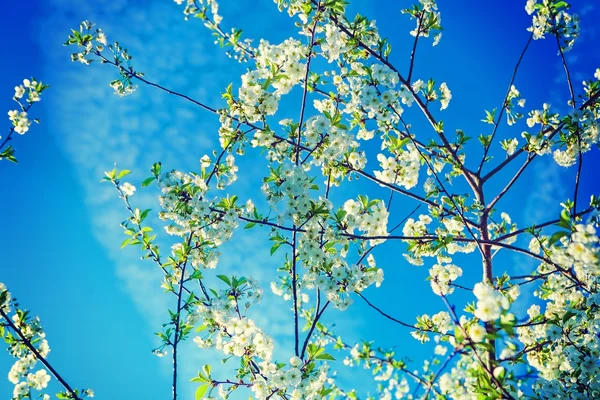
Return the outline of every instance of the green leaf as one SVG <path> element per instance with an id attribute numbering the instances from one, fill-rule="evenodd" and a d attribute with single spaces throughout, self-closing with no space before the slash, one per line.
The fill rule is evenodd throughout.
<path id="1" fill-rule="evenodd" d="M 323 353 L 316 356 L 315 359 L 324 360 L 329 360 L 334 361 L 335 359 L 333 356 L 327 353 Z"/>
<path id="2" fill-rule="evenodd" d="M 0 304 L 4 304 L 6 301 L 8 297 L 8 292 L 7 290 L 3 290 L 0 294 Z"/>
<path id="3" fill-rule="evenodd" d="M 560 219 L 566 222 L 570 222 L 571 218 L 570 217 L 569 211 L 566 209 L 561 210 Z"/>
<path id="4" fill-rule="evenodd" d="M 270 253 L 272 256 L 283 243 L 281 242 L 277 242 L 279 243 L 276 243 L 272 246 L 270 250 Z"/>
<path id="5" fill-rule="evenodd" d="M 198 376 L 197 376 L 191 379 L 190 378 L 190 382 L 208 382 L 207 378 L 200 372 L 199 371 Z"/>
<path id="6" fill-rule="evenodd" d="M 558 1 L 553 5 L 555 9 L 556 10 L 557 10 L 561 8 L 568 8 L 568 3 L 565 1 Z"/>
<path id="7" fill-rule="evenodd" d="M 3 150 L 0 154 L 0 160 L 3 159 L 16 163 L 18 163 L 16 157 L 14 156 L 15 150 L 11 147 L 13 146 L 8 146 L 7 148 Z"/>
<path id="8" fill-rule="evenodd" d="M 154 177 L 149 177 L 143 181 L 141 185 L 142 187 L 146 187 L 150 185 L 156 178 Z"/>
<path id="9" fill-rule="evenodd" d="M 208 390 L 209 386 L 208 384 L 205 384 L 198 387 L 195 393 L 195 399 L 198 400 L 202 399 Z"/>
<path id="10" fill-rule="evenodd" d="M 140 221 L 140 223 L 145 220 L 145 219 L 148 215 L 151 210 L 152 209 L 145 209 L 140 215 L 139 223 Z"/>
<path id="11" fill-rule="evenodd" d="M 557 231 L 559 232 L 555 232 L 551 237 L 549 241 L 549 245 L 552 245 L 559 241 L 561 238 L 567 236 L 569 233 L 565 231 Z"/>
<path id="12" fill-rule="evenodd" d="M 160 175 L 161 171 L 161 162 L 158 162 L 153 164 L 151 171 L 154 175 L 155 177 L 159 177 L 157 176 Z"/>
<path id="13" fill-rule="evenodd" d="M 574 312 L 568 311 L 563 315 L 562 320 L 563 324 L 571 318 L 576 315 Z"/>
<path id="14" fill-rule="evenodd" d="M 120 171 L 116 178 L 116 179 L 120 179 L 127 175 L 128 175 L 132 172 L 129 170 L 123 170 L 121 171 Z"/>
<path id="15" fill-rule="evenodd" d="M 106 171 L 105 174 L 108 179 L 112 181 L 113 180 L 115 179 L 116 173 L 116 169 L 114 169 L 110 171 Z"/>
<path id="16" fill-rule="evenodd" d="M 230 280 L 227 276 L 223 275 L 217 275 L 217 279 L 218 278 L 224 282 L 229 286 L 231 286 L 231 284 Z"/>

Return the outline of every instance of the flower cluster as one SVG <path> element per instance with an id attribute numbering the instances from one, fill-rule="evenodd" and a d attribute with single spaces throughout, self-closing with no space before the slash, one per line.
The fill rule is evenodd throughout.
<path id="1" fill-rule="evenodd" d="M 305 232 L 299 235 L 298 242 L 298 260 L 308 270 L 297 280 L 298 289 L 297 302 L 299 307 L 308 302 L 309 298 L 308 294 L 302 291 L 318 288 L 337 309 L 345 310 L 352 302 L 350 293 L 359 293 L 372 285 L 379 286 L 383 280 L 383 270 L 376 265 L 375 257 L 371 254 L 366 257 L 367 263 L 361 262 L 350 266 L 346 259 L 347 244 L 349 240 L 342 235 L 340 238 L 339 227 L 328 227 L 324 231 L 321 227 L 325 222 L 315 218 L 305 224 Z M 281 279 L 279 283 L 272 282 L 271 286 L 274 293 L 288 300 L 292 299 L 292 283 L 289 276 Z M 281 236 L 277 235 L 271 239 L 277 242 L 272 249 L 277 248 L 287 240 Z M 342 226 L 344 210 L 336 215 L 338 222 Z M 328 242 L 333 243 L 337 242 L 338 246 L 323 245 Z M 286 263 L 286 271 L 291 270 L 291 265 Z"/>
<path id="2" fill-rule="evenodd" d="M 14 131 L 22 135 L 26 133 L 29 129 L 31 122 L 28 118 L 27 112 L 23 111 L 19 112 L 16 110 L 12 110 L 8 112 L 9 120 L 12 122 Z"/>
<path id="3" fill-rule="evenodd" d="M 442 110 L 446 109 L 449 105 L 450 100 L 452 99 L 452 95 L 450 90 L 445 82 L 441 83 L 437 89 L 435 87 L 435 82 L 433 79 L 429 79 L 426 83 L 419 79 L 420 80 L 415 81 L 411 86 L 413 92 L 422 94 L 427 102 L 433 102 L 439 100 L 441 105 L 440 108 Z"/>
<path id="4" fill-rule="evenodd" d="M 350 199 L 345 202 L 343 208 L 345 214 L 343 222 L 347 232 L 353 234 L 356 229 L 363 231 L 368 236 L 388 236 L 387 227 L 389 213 L 382 200 L 370 200 L 365 196 L 359 196 L 358 201 Z M 386 239 L 371 239 L 369 242 L 371 246 L 383 243 Z"/>
<path id="5" fill-rule="evenodd" d="M 411 332 L 411 335 L 416 339 L 423 343 L 430 340 L 428 333 L 433 332 L 445 335 L 455 327 L 448 312 L 442 311 L 431 316 L 427 314 L 417 317 L 417 322 L 414 327 L 419 330 Z"/>
<path id="6" fill-rule="evenodd" d="M 30 104 L 41 101 L 40 97 L 42 93 L 49 86 L 44 84 L 33 79 L 24 79 L 22 84 L 15 87 L 15 93 L 13 99 L 17 102 L 25 96 L 25 101 Z"/>
<path id="7" fill-rule="evenodd" d="M 479 369 L 479 361 L 471 354 L 463 354 L 453 368 L 448 372 L 443 373 L 439 379 L 439 390 L 446 398 L 457 399 L 465 399 L 472 398 L 472 388 L 476 387 L 477 376 L 468 372 Z"/>
<path id="8" fill-rule="evenodd" d="M 544 102 L 542 110 L 533 110 L 529 112 L 526 122 L 529 128 L 532 128 L 537 125 L 540 125 L 540 131 L 536 134 L 532 134 L 525 131 L 522 133 L 522 137 L 527 141 L 526 150 L 540 155 L 549 154 L 551 151 L 551 147 L 552 143 L 549 136 L 553 130 L 546 128 L 553 128 L 558 126 L 560 122 L 558 113 L 550 113 L 550 104 Z"/>
<path id="9" fill-rule="evenodd" d="M 257 357 L 263 360 L 271 360 L 273 348 L 273 340 L 254 324 L 253 320 L 244 316 L 247 309 L 253 304 L 259 302 L 262 297 L 262 290 L 258 287 L 256 282 L 243 277 L 239 278 L 221 276 L 222 280 L 230 286 L 226 289 L 220 290 L 216 295 L 206 302 L 199 303 L 194 318 L 203 320 L 199 330 L 203 335 L 195 337 L 194 342 L 203 348 L 214 347 L 228 355 L 234 355 L 238 357 Z"/>
<path id="10" fill-rule="evenodd" d="M 278 45 L 273 45 L 263 40 L 258 46 L 255 59 L 256 63 L 256 68 L 242 75 L 242 84 L 237 93 L 237 100 L 229 93 L 224 95 L 228 102 L 230 116 L 240 116 L 252 123 L 260 120 L 265 117 L 276 113 L 281 95 L 287 94 L 293 87 L 299 83 L 304 76 L 305 68 L 301 61 L 306 55 L 306 47 L 294 39 L 289 39 Z M 266 90 L 271 86 L 276 90 L 270 91 Z"/>
<path id="11" fill-rule="evenodd" d="M 349 48 L 347 43 L 348 41 L 347 35 L 343 32 L 341 32 L 337 26 L 333 23 L 329 23 L 324 26 L 325 34 L 325 42 L 321 47 L 324 56 L 330 63 L 339 59 L 340 55 L 346 52 Z"/>
<path id="12" fill-rule="evenodd" d="M 453 264 L 448 264 L 438 263 L 429 269 L 430 279 L 430 283 L 433 291 L 436 295 L 443 296 L 453 293 L 454 287 L 450 284 L 463 274 L 463 272 L 461 268 Z"/>
<path id="13" fill-rule="evenodd" d="M 189 256 L 194 267 L 215 268 L 220 253 L 215 249 L 231 238 L 235 229 L 239 224 L 238 219 L 239 215 L 254 208 L 237 206 L 237 196 L 218 199 L 208 198 L 208 187 L 201 174 L 188 174 L 177 171 L 173 171 L 160 176 L 157 181 L 161 192 L 159 200 L 164 211 L 159 212 L 159 217 L 165 221 L 171 221 L 165 228 L 168 234 L 179 236 L 186 236 L 193 232 L 194 242 L 196 244 L 190 252 Z"/>
<path id="14" fill-rule="evenodd" d="M 30 79 L 24 79 L 22 84 L 15 87 L 15 93 L 12 99 L 18 104 L 19 109 L 12 110 L 8 111 L 8 117 L 11 123 L 11 127 L 9 133 L 0 146 L 0 160 L 5 159 L 16 162 L 16 159 L 14 155 L 15 151 L 11 145 L 3 149 L 2 148 L 12 136 L 13 132 L 22 135 L 29 131 L 32 121 L 36 123 L 40 121 L 36 119 L 31 120 L 29 116 L 29 110 L 33 104 L 40 101 L 42 92 L 48 88 L 49 86 L 42 83 L 33 78 Z M 25 100 L 23 104 L 21 100 Z"/>
<path id="15" fill-rule="evenodd" d="M 511 87 L 505 101 L 505 109 L 507 120 L 507 124 L 510 126 L 514 125 L 517 121 L 523 117 L 523 114 L 515 111 L 515 104 L 522 108 L 525 106 L 526 99 L 522 98 L 520 93 L 513 84 Z"/>
<path id="16" fill-rule="evenodd" d="M 318 188 L 314 183 L 314 178 L 312 178 L 301 168 L 297 168 L 293 165 L 289 164 L 281 164 L 276 168 L 270 168 L 270 175 L 264 178 L 264 183 L 262 189 L 271 210 L 276 213 L 278 222 L 282 223 L 290 221 L 296 224 L 300 224 L 309 216 L 317 214 L 321 212 L 327 211 L 331 208 L 331 204 L 327 200 L 322 198 L 313 200 L 310 192 Z"/>
<path id="17" fill-rule="evenodd" d="M 582 111 L 572 111 L 566 119 L 565 125 L 561 132 L 557 148 L 553 153 L 553 158 L 558 165 L 565 167 L 569 167 L 575 163 L 580 153 L 585 153 L 591 150 L 599 141 L 600 131 L 597 115 L 594 111 L 587 109 Z"/>
<path id="18" fill-rule="evenodd" d="M 600 391 L 600 386 L 596 378 L 600 372 L 600 366 L 597 361 L 600 350 L 598 338 L 600 334 L 600 293 L 599 240 L 594 226 L 590 224 L 576 224 L 570 235 L 563 235 L 561 239 L 554 243 L 543 237 L 538 239 L 534 249 L 544 246 L 555 265 L 541 264 L 538 268 L 538 273 L 547 275 L 543 284 L 535 295 L 546 301 L 544 313 L 539 305 L 533 305 L 528 309 L 529 322 L 517 330 L 521 343 L 528 349 L 527 360 L 539 373 L 540 378 L 533 387 L 536 393 L 544 398 L 594 398 Z M 552 345 L 540 347 L 544 343 Z M 573 275 L 566 271 L 574 271 Z"/>
<path id="19" fill-rule="evenodd" d="M 422 257 L 425 256 L 434 256 L 434 251 L 430 242 L 420 241 L 414 240 L 416 241 L 410 243 L 409 253 L 402 254 L 412 265 L 420 266 L 424 264 Z M 409 218 L 406 222 L 403 228 L 403 235 L 407 237 L 421 237 L 428 236 L 428 230 L 427 225 L 431 224 L 433 220 L 429 215 L 425 215 L 421 214 L 416 222 L 413 218 Z"/>
<path id="20" fill-rule="evenodd" d="M 417 185 L 418 181 L 421 157 L 419 152 L 411 142 L 406 145 L 406 149 L 398 149 L 394 157 L 387 157 L 380 153 L 377 158 L 383 171 L 374 171 L 375 177 L 383 182 L 403 186 L 407 189 L 409 189 Z"/>
<path id="21" fill-rule="evenodd" d="M 506 212 L 501 212 L 500 217 L 500 221 L 496 222 L 492 222 L 488 224 L 488 232 L 492 238 L 497 238 L 510 233 L 517 231 L 517 224 L 513 223 L 511 218 Z M 510 236 L 502 241 L 502 243 L 511 244 L 515 242 L 517 238 L 516 236 Z M 492 247 L 495 249 L 499 248 L 499 246 Z"/>
<path id="22" fill-rule="evenodd" d="M 22 399 L 31 397 L 31 390 L 41 390 L 47 387 L 50 377 L 45 370 L 42 369 L 34 372 L 37 363 L 37 359 L 35 355 L 27 346 L 17 333 L 12 334 L 9 330 L 3 331 L 3 339 L 9 346 L 9 353 L 17 359 L 11 368 L 8 377 L 9 381 L 15 385 L 13 393 L 13 399 Z M 17 309 L 12 317 L 12 321 L 28 343 L 32 344 L 37 342 L 36 347 L 37 352 L 43 357 L 47 356 L 50 350 L 38 317 L 31 318 L 24 312 Z M 5 304 L 8 304 L 11 300 L 3 284 L 0 284 L 0 291 L 6 296 Z M 8 306 L 5 306 L 3 312 L 8 312 Z"/>
<path id="23" fill-rule="evenodd" d="M 311 399 L 314 400 L 323 398 L 323 394 L 328 377 L 328 366 L 325 364 L 313 370 L 315 362 L 309 362 L 305 363 L 298 357 L 292 357 L 289 361 L 289 365 L 264 362 L 259 364 L 263 373 L 255 378 L 252 387 L 252 391 L 257 399 L 268 399 L 273 393 L 277 393 L 284 398 L 288 397 L 291 400 Z"/>
<path id="24" fill-rule="evenodd" d="M 500 318 L 503 309 L 505 310 L 509 308 L 509 302 L 506 297 L 485 283 L 477 283 L 473 289 L 473 293 L 477 299 L 476 308 L 474 314 L 479 320 L 486 322 L 492 321 Z"/>
<path id="25" fill-rule="evenodd" d="M 99 28 L 92 32 L 92 29 L 95 24 L 89 21 L 83 21 L 80 25 L 79 30 L 72 30 L 72 34 L 68 38 L 67 42 L 65 42 L 65 46 L 74 44 L 81 47 L 81 51 L 77 53 L 73 53 L 71 56 L 71 60 L 80 62 L 88 66 L 92 61 L 90 54 L 96 54 L 95 51 L 99 52 L 103 51 L 107 43 L 106 35 Z"/>
<path id="26" fill-rule="evenodd" d="M 514 154 L 517 149 L 517 147 L 519 143 L 517 138 L 513 138 L 509 139 L 504 139 L 501 143 L 502 148 L 506 151 L 508 157 Z"/>
<path id="27" fill-rule="evenodd" d="M 400 12 L 411 15 L 411 19 L 416 19 L 417 25 L 414 30 L 410 31 L 410 35 L 416 37 L 428 37 L 433 32 L 435 32 L 434 36 L 433 45 L 434 46 L 438 44 L 441 38 L 442 33 L 441 20 L 441 15 L 438 11 L 437 5 L 435 0 L 419 0 L 419 4 L 414 4 L 412 8 L 404 9 Z"/>
<path id="28" fill-rule="evenodd" d="M 527 29 L 532 33 L 535 40 L 544 38 L 546 33 L 554 34 L 560 40 L 560 44 L 562 51 L 567 51 L 571 49 L 575 41 L 579 35 L 579 20 L 577 15 L 572 15 L 566 12 L 568 5 L 565 1 L 551 0 L 542 0 L 539 4 L 537 0 L 528 0 L 525 9 L 529 15 L 533 15 L 532 20 L 532 26 Z"/>
<path id="29" fill-rule="evenodd" d="M 143 73 L 135 71 L 132 67 L 130 62 L 132 58 L 127 49 L 120 46 L 118 42 L 107 46 L 107 38 L 105 33 L 100 29 L 93 29 L 95 24 L 89 21 L 83 21 L 80 25 L 79 31 L 72 29 L 72 33 L 64 44 L 66 46 L 76 45 L 80 51 L 71 55 L 72 62 L 80 62 L 86 65 L 91 64 L 93 60 L 98 60 L 103 63 L 109 63 L 117 67 L 119 71 L 120 78 L 112 81 L 110 85 L 118 95 L 125 96 L 134 92 L 136 88 L 133 84 L 132 77 L 142 77 Z M 103 53 L 107 47 L 112 54 L 112 60 L 106 57 Z"/>
<path id="30" fill-rule="evenodd" d="M 2 314 L 0 321 L 5 318 L 7 322 L 0 322 L 0 335 L 8 347 L 8 353 L 16 359 L 8 374 L 8 380 L 14 385 L 13 394 L 11 400 L 31 399 L 35 396 L 33 391 L 42 391 L 47 388 L 51 378 L 46 369 L 36 369 L 40 357 L 44 359 L 48 356 L 50 349 L 40 322 L 39 317 L 31 317 L 28 311 L 19 309 L 16 300 L 11 295 L 4 284 L 0 282 L 0 310 Z M 85 397 L 93 397 L 93 391 L 84 389 L 79 395 L 81 400 Z M 49 400 L 51 396 L 39 392 L 38 397 L 43 400 Z"/>

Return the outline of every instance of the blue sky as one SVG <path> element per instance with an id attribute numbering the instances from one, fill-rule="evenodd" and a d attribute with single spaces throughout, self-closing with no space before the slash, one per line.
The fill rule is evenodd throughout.
<path id="1" fill-rule="evenodd" d="M 106 66 L 70 63 L 70 49 L 61 46 L 69 32 L 85 19 L 93 20 L 107 33 L 109 41 L 119 40 L 134 57 L 133 64 L 151 80 L 213 105 L 221 105 L 220 92 L 231 82 L 237 83 L 243 67 L 231 61 L 215 45 L 199 21 L 184 21 L 180 7 L 169 1 L 100 0 L 89 2 L 58 0 L 30 3 L 8 0 L 0 17 L 0 53 L 4 61 L 0 66 L 0 111 L 12 109 L 13 87 L 26 77 L 33 76 L 52 86 L 32 112 L 42 123 L 14 141 L 20 165 L 0 163 L 3 184 L 0 199 L 2 213 L 0 278 L 24 306 L 40 316 L 52 349 L 50 360 L 75 387 L 92 387 L 100 399 L 169 398 L 171 359 L 159 359 L 149 352 L 157 343 L 154 333 L 167 318 L 167 308 L 173 301 L 159 289 L 160 273 L 150 262 L 140 261 L 137 249 L 118 249 L 123 238 L 119 224 L 127 215 L 114 190 L 98 181 L 113 165 L 134 170 L 130 180 L 139 188 L 133 199 L 137 206 L 157 209 L 155 189 L 139 190 L 151 164 L 159 160 L 169 169 L 197 170 L 200 157 L 217 146 L 217 119 L 193 106 L 145 86 L 133 95 L 122 100 L 107 86 L 115 72 Z M 528 37 L 529 18 L 524 11 L 524 1 L 513 0 L 506 2 L 440 2 L 444 32 L 440 45 L 433 49 L 427 41 L 419 50 L 414 77 L 425 79 L 432 76 L 439 82 L 446 81 L 455 96 L 443 117 L 449 132 L 460 127 L 473 137 L 489 129 L 478 121 L 485 116 L 483 110 L 499 106 L 517 59 Z M 430 294 L 426 268 L 414 268 L 401 261 L 398 244 L 388 243 L 375 253 L 387 279 L 380 290 L 367 292 L 369 298 L 400 319 L 411 322 L 417 314 L 442 310 L 443 304 Z M 546 156 L 538 161 L 501 205 L 521 224 L 553 218 L 561 200 L 572 195 L 575 168 L 561 169 Z M 567 91 L 553 41 L 534 41 L 515 82 L 529 106 L 539 108 L 544 101 L 565 110 Z M 404 328 L 393 326 L 357 301 L 346 314 L 330 313 L 349 342 L 371 337 L 417 360 L 424 356 Z M 267 230 L 241 233 L 223 252 L 221 271 L 258 277 L 266 293 L 278 260 L 268 256 Z M 223 11 L 226 24 L 242 27 L 249 36 L 278 42 L 295 33 L 289 19 L 268 0 L 230 2 L 231 8 Z M 350 13 L 358 12 L 377 20 L 381 35 L 389 37 L 394 47 L 392 61 L 405 71 L 412 41 L 407 31 L 413 28 L 394 2 L 364 0 L 352 4 Z M 593 22 L 599 11 L 592 1 L 573 1 L 574 9 L 582 16 L 583 37 L 568 58 L 577 87 L 600 66 L 600 55 L 595 50 L 599 31 Z M 269 294 L 256 318 L 268 331 L 275 334 L 282 355 L 290 355 L 291 317 L 283 302 Z M 266 171 L 264 163 L 249 159 L 242 163 L 247 178 L 236 184 L 237 190 L 248 192 Z M 213 357 L 188 346 L 184 356 L 182 382 Z M 581 199 L 588 199 L 599 163 L 596 150 L 586 157 Z M 392 221 L 399 221 L 415 205 L 396 197 Z M 478 281 L 479 266 L 465 266 L 464 284 Z M 430 134 L 416 110 L 409 110 L 416 128 Z M 0 398 L 9 396 L 13 388 L 6 379 L 0 379 Z M 7 354 L 0 353 L 0 367 L 7 373 L 13 362 Z M 504 257 L 511 268 L 527 268 L 525 261 Z M 519 136 L 520 130 L 502 129 L 500 138 Z M 364 182 L 349 191 L 372 190 Z M 503 174 L 492 189 L 499 187 L 508 176 Z M 371 329 L 374 323 L 380 327 L 374 335 Z"/>

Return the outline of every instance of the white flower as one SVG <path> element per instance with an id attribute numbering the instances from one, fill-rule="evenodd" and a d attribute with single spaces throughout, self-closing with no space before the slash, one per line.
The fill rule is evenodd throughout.
<path id="1" fill-rule="evenodd" d="M 510 156 L 514 154 L 518 145 L 518 140 L 515 138 L 511 138 L 513 139 L 508 139 L 501 142 L 501 145 L 504 150 L 506 150 L 508 156 Z"/>
<path id="2" fill-rule="evenodd" d="M 448 348 L 444 346 L 440 345 L 436 345 L 436 346 L 434 349 L 434 354 L 438 355 L 443 356 L 447 353 Z"/>
<path id="3" fill-rule="evenodd" d="M 449 89 L 446 83 L 445 82 L 440 85 L 440 96 L 441 110 L 443 110 L 447 108 L 452 97 L 451 91 Z"/>
<path id="4" fill-rule="evenodd" d="M 23 96 L 25 92 L 25 88 L 22 86 L 16 86 L 15 89 L 15 93 L 14 97 L 17 99 L 19 99 Z"/>
<path id="5" fill-rule="evenodd" d="M 528 316 L 529 314 L 530 319 L 532 319 L 536 317 L 540 314 L 540 306 L 538 305 L 531 305 L 527 311 Z"/>
<path id="6" fill-rule="evenodd" d="M 420 79 L 412 83 L 412 85 L 411 85 L 414 92 L 418 92 L 422 90 L 426 86 L 424 81 Z"/>
<path id="7" fill-rule="evenodd" d="M 14 129 L 17 133 L 21 134 L 21 135 L 27 132 L 31 123 L 27 118 L 20 118 Z"/>
<path id="8" fill-rule="evenodd" d="M 571 154 L 572 152 L 568 150 L 563 151 L 563 150 L 558 149 L 553 152 L 553 157 L 556 163 L 560 166 L 565 167 L 569 167 L 576 163 L 576 158 L 575 154 Z"/>
<path id="9" fill-rule="evenodd" d="M 485 322 L 495 320 L 501 316 L 502 309 L 509 309 L 509 302 L 507 298 L 499 292 L 495 290 L 489 285 L 482 283 L 478 283 L 474 286 L 473 293 L 477 298 L 477 307 L 474 313 L 476 317 Z"/>
<path id="10" fill-rule="evenodd" d="M 534 12 L 534 8 L 533 8 L 537 1 L 538 0 L 527 0 L 527 2 L 525 8 L 526 12 L 530 15 Z"/>
<path id="11" fill-rule="evenodd" d="M 26 394 L 28 390 L 28 386 L 26 382 L 19 382 L 14 388 L 13 393 L 13 397 L 18 398 L 20 398 L 20 396 Z"/>
<path id="12" fill-rule="evenodd" d="M 36 91 L 30 91 L 28 101 L 31 102 L 37 102 L 41 100 L 41 99 L 38 92 Z"/>
<path id="13" fill-rule="evenodd" d="M 366 159 L 364 155 L 364 152 L 353 152 L 348 156 L 348 161 L 354 170 L 361 170 L 365 167 L 366 163 Z"/>
<path id="14" fill-rule="evenodd" d="M 357 134 L 357 139 L 368 140 L 372 139 L 374 136 L 375 131 L 373 130 L 360 129 Z"/>
<path id="15" fill-rule="evenodd" d="M 594 74 L 594 77 L 599 80 L 600 80 L 600 68 L 597 68 Z"/>
<path id="16" fill-rule="evenodd" d="M 429 177 L 430 178 L 427 178 L 423 185 L 423 188 L 426 194 L 433 193 L 436 189 L 437 185 L 436 187 L 435 181 L 433 178 Z"/>
<path id="17" fill-rule="evenodd" d="M 501 311 L 499 306 L 495 300 L 491 299 L 484 299 L 486 300 L 481 300 L 477 302 L 477 308 L 474 313 L 476 317 L 485 322 L 494 320 L 500 317 L 500 313 Z"/>
<path id="18" fill-rule="evenodd" d="M 8 379 L 11 383 L 16 384 L 18 383 L 21 376 L 21 365 L 20 360 L 17 360 L 17 361 L 12 367 L 9 372 L 8 377 Z"/>
<path id="19" fill-rule="evenodd" d="M 437 5 L 435 1 L 436 0 L 419 0 L 419 1 L 423 6 L 424 10 L 427 12 L 432 12 L 433 10 L 437 10 Z"/>
<path id="20" fill-rule="evenodd" d="M 98 32 L 96 39 L 98 42 L 106 46 L 107 44 L 107 39 L 105 33 L 100 31 L 101 32 Z"/>
<path id="21" fill-rule="evenodd" d="M 448 264 L 444 265 L 440 264 L 435 264 L 429 271 L 431 279 L 430 283 L 433 291 L 437 295 L 447 295 L 453 293 L 454 287 L 450 287 L 450 283 L 462 275 L 462 269 L 452 264 Z"/>
<path id="22" fill-rule="evenodd" d="M 472 341 L 476 343 L 478 343 L 482 342 L 485 336 L 486 332 L 482 325 L 475 323 L 469 328 L 469 335 Z"/>
<path id="23" fill-rule="evenodd" d="M 23 134 L 27 132 L 31 123 L 32 122 L 28 120 L 26 111 L 20 113 L 16 110 L 12 110 L 8 112 L 9 120 L 13 122 L 14 131 L 20 134 Z"/>
<path id="24" fill-rule="evenodd" d="M 431 319 L 432 322 L 440 333 L 445 334 L 452 328 L 452 321 L 448 312 L 442 311 L 432 316 Z"/>
<path id="25" fill-rule="evenodd" d="M 531 239 L 528 247 L 530 252 L 537 254 L 541 253 L 540 252 L 540 243 L 538 238 L 535 237 Z"/>
<path id="26" fill-rule="evenodd" d="M 19 112 L 16 110 L 10 110 L 12 111 L 8 111 L 9 120 L 12 121 L 16 120 L 19 116 Z"/>
<path id="27" fill-rule="evenodd" d="M 201 168 L 203 169 L 208 168 L 211 164 L 211 160 L 209 156 L 208 155 L 204 155 L 200 160 L 201 164 Z"/>
<path id="28" fill-rule="evenodd" d="M 296 367 L 296 368 L 301 366 L 303 362 L 302 361 L 299 357 L 295 356 L 290 358 L 289 362 L 292 367 Z"/>
<path id="29" fill-rule="evenodd" d="M 125 196 L 132 196 L 136 190 L 135 186 L 132 185 L 128 182 L 126 182 L 121 185 L 121 189 L 123 192 Z"/>
<path id="30" fill-rule="evenodd" d="M 302 379 L 302 374 L 299 368 L 290 368 L 287 372 L 287 378 L 288 384 L 295 387 L 299 385 Z"/>
<path id="31" fill-rule="evenodd" d="M 27 376 L 28 383 L 37 390 L 40 390 L 46 388 L 50 379 L 50 377 L 45 370 L 41 369 L 43 370 L 38 370 L 35 374 L 31 373 Z"/>

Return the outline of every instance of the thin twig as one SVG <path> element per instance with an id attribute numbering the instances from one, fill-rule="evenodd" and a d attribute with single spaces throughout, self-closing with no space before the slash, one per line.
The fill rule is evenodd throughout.
<path id="1" fill-rule="evenodd" d="M 50 372 L 65 389 L 72 396 L 74 400 L 82 400 L 75 391 L 66 381 L 50 364 L 39 352 L 33 345 L 30 340 L 26 338 L 22 331 L 16 326 L 10 318 L 1 307 L 0 309 L 0 316 L 5 319 L 9 327 L 15 331 L 25 345 L 35 356 Z"/>

